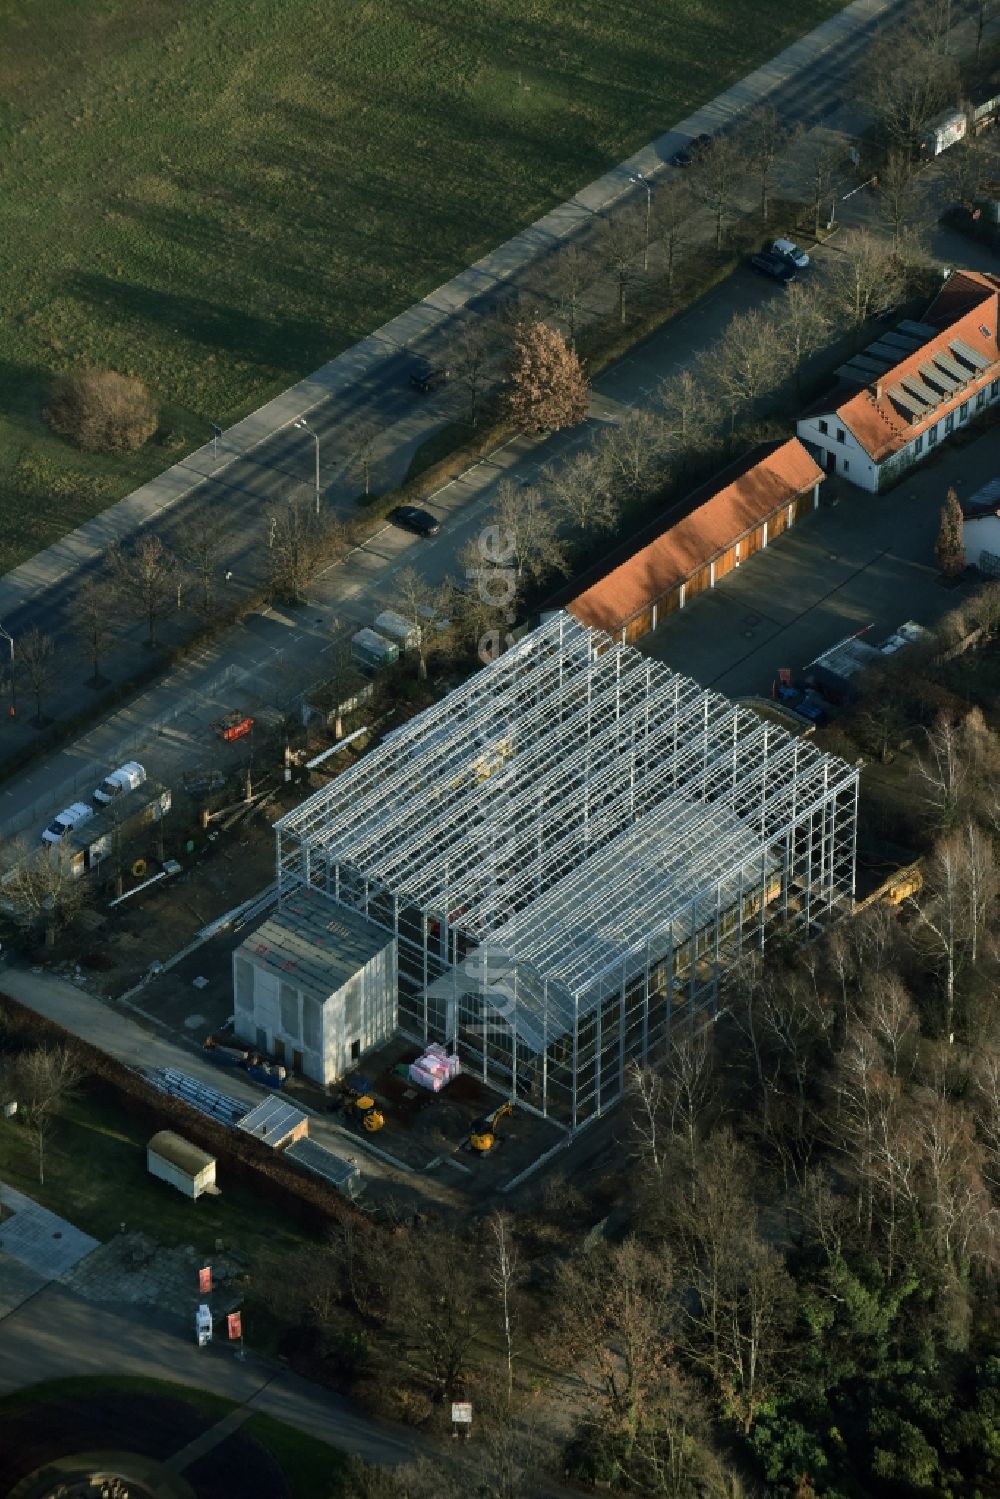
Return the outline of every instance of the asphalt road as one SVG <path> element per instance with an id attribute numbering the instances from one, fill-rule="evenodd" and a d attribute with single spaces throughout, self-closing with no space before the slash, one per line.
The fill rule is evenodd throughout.
<path id="1" fill-rule="evenodd" d="M 287 427 L 210 478 L 197 483 L 147 525 L 171 547 L 182 540 L 193 519 L 207 510 L 226 515 L 230 548 L 219 573 L 232 572 L 231 590 L 249 589 L 266 575 L 267 539 L 273 514 L 292 496 L 312 493 L 315 449 L 308 434 Z M 397 483 L 404 475 L 415 447 L 461 407 L 461 396 L 454 390 L 423 397 L 407 383 L 412 354 L 388 348 L 380 366 L 353 388 L 313 407 L 308 421 L 320 440 L 322 503 L 345 514 L 361 484 L 348 468 L 353 460 L 351 429 L 370 421 L 386 434 L 380 445 L 380 481 Z M 772 98 L 786 123 L 809 125 L 842 108 L 844 100 L 850 98 L 874 28 L 874 23 L 862 26 L 778 87 Z M 60 660 L 70 663 L 60 696 L 62 713 L 87 703 L 73 659 L 79 657 L 78 637 L 71 620 L 72 602 L 86 577 L 99 565 L 91 561 L 51 585 L 40 587 L 29 601 L 2 622 L 16 639 L 35 626 L 54 638 Z M 499 285 L 488 286 L 472 309 L 487 313 L 518 290 L 519 276 Z M 110 675 L 119 675 L 125 657 L 133 657 L 142 632 L 137 628 L 121 630 L 118 649 L 109 660 Z M 447 325 L 414 347 L 435 362 L 447 362 L 450 330 Z M 581 242 L 593 239 L 600 227 L 593 217 L 582 221 L 575 233 Z M 167 640 L 195 627 L 191 617 L 164 627 Z M 667 136 L 662 150 L 667 157 L 684 137 Z M 0 757 L 14 742 L 10 733 L 0 743 Z M 703 113 L 711 118 L 712 104 Z"/>

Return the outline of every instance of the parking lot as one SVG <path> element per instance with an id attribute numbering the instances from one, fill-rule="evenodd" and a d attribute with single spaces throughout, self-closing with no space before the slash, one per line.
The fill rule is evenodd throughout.
<path id="1" fill-rule="evenodd" d="M 957 604 L 972 585 L 944 587 L 932 554 L 941 510 L 949 485 L 961 496 L 972 495 L 1000 471 L 995 427 L 965 446 L 944 448 L 885 495 L 870 495 L 832 477 L 821 485 L 819 509 L 726 577 L 718 587 L 699 596 L 689 608 L 672 614 L 657 630 L 639 642 L 640 649 L 703 684 L 731 696 L 768 695 L 779 667 L 790 667 L 795 677 L 820 653 L 847 636 L 866 630 L 865 639 L 876 645 L 906 619 L 928 626 Z"/>

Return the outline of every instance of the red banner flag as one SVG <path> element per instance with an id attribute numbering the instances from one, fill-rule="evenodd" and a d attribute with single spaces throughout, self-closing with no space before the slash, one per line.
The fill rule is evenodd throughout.
<path id="1" fill-rule="evenodd" d="M 239 1311 L 228 1314 L 227 1319 L 228 1336 L 230 1341 L 237 1340 L 242 1340 L 241 1313 Z"/>
<path id="2" fill-rule="evenodd" d="M 206 1266 L 199 1270 L 199 1293 L 205 1295 L 210 1294 L 212 1290 L 212 1270 L 210 1266 Z"/>

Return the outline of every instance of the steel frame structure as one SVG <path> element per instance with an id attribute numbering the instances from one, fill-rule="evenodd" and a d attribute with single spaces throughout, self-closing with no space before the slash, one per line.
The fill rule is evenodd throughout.
<path id="1" fill-rule="evenodd" d="M 400 1029 L 415 1040 L 453 1041 L 481 1080 L 574 1131 L 622 1095 L 630 1058 L 656 1061 L 677 1022 L 716 1004 L 720 975 L 777 925 L 806 927 L 853 900 L 858 770 L 718 694 L 559 612 L 275 824 L 278 889 L 301 882 L 385 925 L 399 939 Z"/>

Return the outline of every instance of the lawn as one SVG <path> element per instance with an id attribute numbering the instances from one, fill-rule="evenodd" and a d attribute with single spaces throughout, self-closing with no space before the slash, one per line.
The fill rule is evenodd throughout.
<path id="1" fill-rule="evenodd" d="M 68 1103 L 46 1145 L 44 1186 L 39 1184 L 34 1139 L 17 1119 L 0 1120 L 0 1179 L 104 1242 L 117 1233 L 123 1220 L 130 1230 L 143 1230 L 165 1246 L 191 1245 L 210 1256 L 217 1238 L 248 1255 L 258 1275 L 313 1238 L 299 1224 L 219 1168 L 220 1197 L 202 1196 L 196 1203 L 147 1172 L 145 1148 L 151 1133 L 100 1095 L 96 1088 L 87 1088 Z"/>
<path id="2" fill-rule="evenodd" d="M 162 1461 L 237 1409 L 237 1403 L 208 1391 L 170 1381 L 139 1377 L 110 1376 L 94 1378 L 70 1378 L 29 1386 L 0 1401 L 0 1433 L 10 1445 L 13 1468 L 28 1471 L 59 1453 L 91 1451 L 94 1440 L 102 1450 L 115 1444 L 118 1432 L 124 1433 L 117 1446 Z M 261 1447 L 274 1459 L 293 1499 L 331 1499 L 342 1492 L 345 1460 L 341 1451 L 272 1417 L 256 1413 L 183 1472 L 195 1493 L 208 1495 L 260 1493 Z M 159 1469 L 151 1465 L 149 1476 L 151 1486 Z"/>
<path id="3" fill-rule="evenodd" d="M 209 421 L 227 424 L 316 367 L 835 10 L 836 0 L 759 3 L 747 28 L 744 0 L 451 0 L 79 0 L 7 0 L 0 10 L 0 310 L 5 333 L 0 368 L 0 569 L 9 567 L 205 440 Z M 138 373 L 162 405 L 161 432 L 140 455 L 122 459 L 85 459 L 45 428 L 40 413 L 51 374 L 87 362 Z"/>

